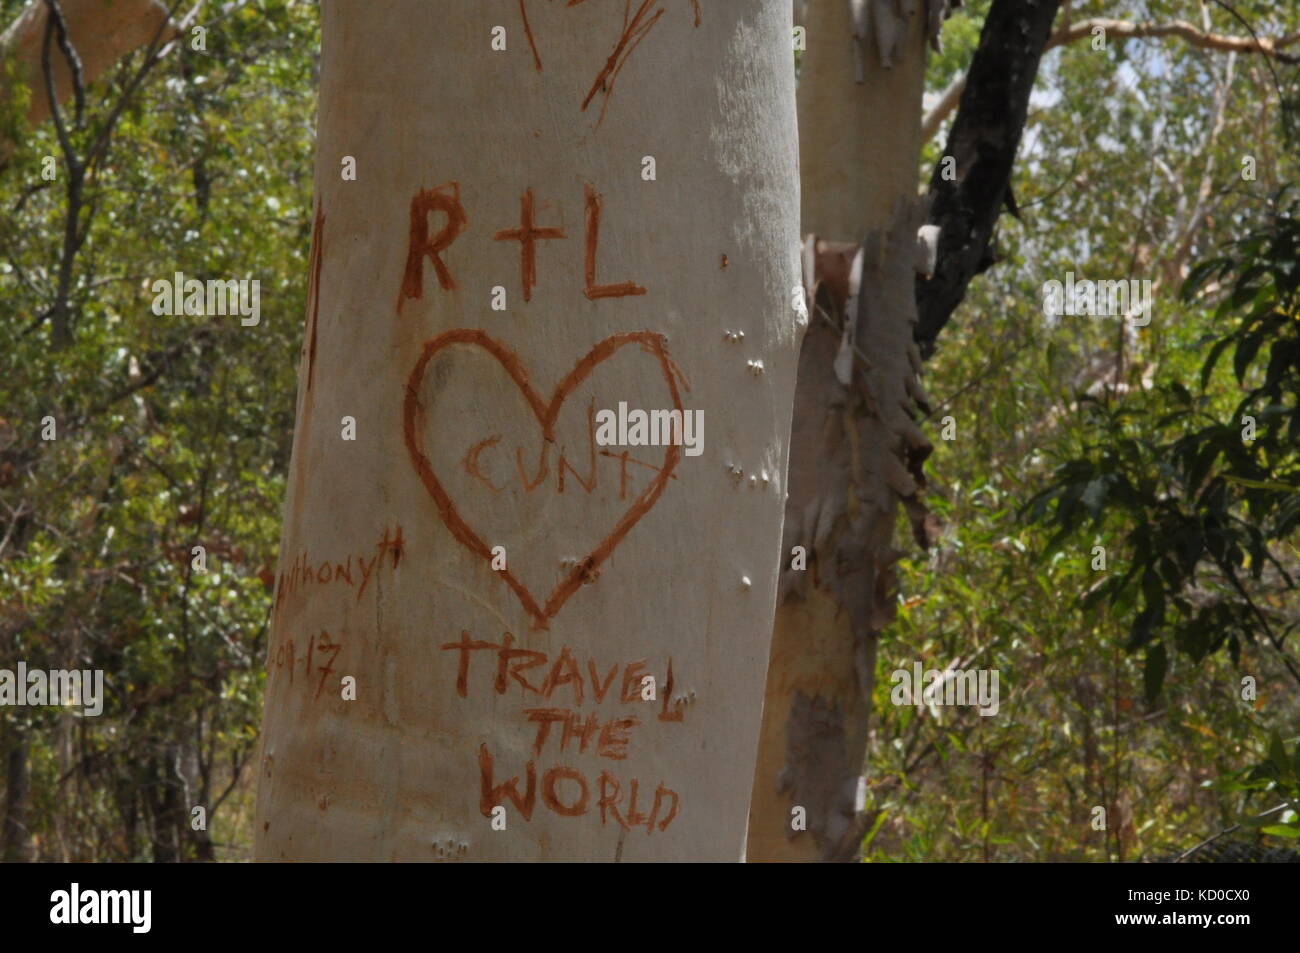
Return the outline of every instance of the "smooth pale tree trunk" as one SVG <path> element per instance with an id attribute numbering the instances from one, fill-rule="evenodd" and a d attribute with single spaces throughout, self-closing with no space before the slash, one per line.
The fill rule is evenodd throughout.
<path id="1" fill-rule="evenodd" d="M 795 367 L 801 333 L 796 129 L 789 4 L 429 2 L 324 3 L 312 275 L 270 648 L 255 850 L 259 860 L 737 860 L 743 853 L 776 586 Z M 598 415 L 625 408 L 703 412 L 703 447 L 598 444 Z"/>
<path id="2" fill-rule="evenodd" d="M 895 615 L 895 528 L 900 505 L 906 508 L 918 541 L 925 544 L 930 528 L 921 500 L 929 443 L 917 424 L 917 407 L 926 401 L 918 381 L 920 359 L 912 340 L 918 227 L 924 222 L 924 207 L 916 196 L 926 41 L 936 34 L 947 8 L 944 2 L 809 0 L 802 15 L 807 38 L 798 87 L 803 234 L 813 236 L 819 298 L 830 319 L 813 314 L 799 360 L 781 580 L 746 855 L 750 861 L 842 861 L 855 856 L 865 828 L 859 800 L 878 641 L 882 629 Z M 842 333 L 846 305 L 856 324 L 849 343 Z M 851 282 L 851 263 L 861 246 L 861 282 Z M 803 547 L 807 569 L 793 568 L 795 546 Z M 856 286 L 857 308 L 847 301 Z"/>

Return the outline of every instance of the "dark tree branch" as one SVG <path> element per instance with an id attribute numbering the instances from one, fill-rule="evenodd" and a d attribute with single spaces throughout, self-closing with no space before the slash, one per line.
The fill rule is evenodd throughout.
<path id="1" fill-rule="evenodd" d="M 45 0 L 48 11 L 47 34 L 50 22 L 55 26 L 59 46 L 68 64 L 72 79 L 75 105 L 75 122 L 78 129 L 83 125 L 85 106 L 85 87 L 82 63 L 69 37 L 67 25 L 58 0 Z"/>
<path id="2" fill-rule="evenodd" d="M 72 291 L 75 260 L 89 234 L 98 203 L 92 201 L 89 210 L 84 209 L 87 174 L 104 159 L 116 124 L 142 82 L 161 57 L 160 48 L 180 0 L 176 0 L 160 23 L 145 53 L 144 59 L 109 112 L 101 128 L 83 158 L 79 157 L 67 129 L 58 101 L 51 61 L 51 39 L 57 31 L 62 49 L 72 71 L 77 102 L 77 125 L 81 125 L 84 101 L 80 61 L 67 36 L 66 24 L 57 0 L 46 0 L 48 11 L 42 49 L 42 68 L 51 114 L 67 170 L 67 207 L 64 218 L 64 232 L 54 299 L 50 307 L 36 317 L 23 334 L 32 332 L 48 319 L 51 323 L 53 346 L 60 348 L 72 343 Z"/>
<path id="3" fill-rule="evenodd" d="M 11 214 L 15 215 L 21 212 L 30 198 L 38 192 L 50 186 L 49 181 L 44 181 L 25 189 L 17 202 L 11 210 Z"/>
<path id="4" fill-rule="evenodd" d="M 210 328 L 201 328 L 161 352 L 149 355 L 149 369 L 138 378 L 122 387 L 109 396 L 106 400 L 85 412 L 72 418 L 67 429 L 71 431 L 105 412 L 124 399 L 154 384 L 166 373 L 173 369 L 181 355 L 192 346 L 200 345 L 211 340 L 213 333 Z"/>
<path id="5" fill-rule="evenodd" d="M 1190 856 L 1226 835 L 1234 832 L 1243 826 L 1239 823 L 1228 827 L 1180 854 L 1173 862 L 1177 863 L 1182 862 Z M 1284 802 L 1258 815 L 1255 819 L 1271 816 L 1289 806 L 1289 802 Z"/>
<path id="6" fill-rule="evenodd" d="M 31 330 L 48 318 L 52 326 L 52 342 L 57 349 L 71 343 L 70 297 L 74 259 L 79 247 L 78 225 L 81 212 L 85 167 L 79 159 L 66 127 L 58 101 L 51 61 L 51 40 L 57 24 L 62 28 L 62 15 L 53 0 L 46 0 L 51 13 L 47 18 L 42 47 L 42 67 L 51 113 L 67 170 L 67 191 L 68 204 L 64 219 L 64 235 L 60 258 L 55 298 L 50 308 L 39 316 Z"/>
<path id="7" fill-rule="evenodd" d="M 992 263 L 989 250 L 995 223 L 1007 199 L 1011 174 L 1027 116 L 1029 99 L 1060 0 L 994 0 L 987 16 L 944 153 L 956 160 L 955 180 L 944 180 L 942 159 L 932 175 L 930 190 L 934 197 L 928 222 L 940 228 L 936 270 L 932 278 L 917 277 L 916 286 L 918 317 L 915 336 L 923 356 L 933 353 L 935 339 L 963 298 L 969 281 Z"/>
<path id="8" fill-rule="evenodd" d="M 126 86 L 106 120 L 104 125 L 94 143 L 87 152 L 86 163 L 87 167 L 94 167 L 103 157 L 107 150 L 112 133 L 122 113 L 145 78 L 162 57 L 164 39 L 176 11 L 181 5 L 180 0 L 175 0 L 168 9 L 167 14 L 161 21 L 145 52 L 143 62 Z"/>

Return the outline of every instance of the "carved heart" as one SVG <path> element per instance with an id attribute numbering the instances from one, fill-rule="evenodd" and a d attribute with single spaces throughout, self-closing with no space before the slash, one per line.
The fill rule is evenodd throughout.
<path id="1" fill-rule="evenodd" d="M 423 411 L 418 396 L 427 367 L 436 353 L 455 344 L 473 344 L 490 353 L 502 366 L 528 401 L 547 441 L 554 440 L 554 425 L 564 401 L 596 367 L 626 345 L 639 342 L 645 351 L 657 358 L 676 410 L 683 409 L 672 362 L 667 355 L 664 336 L 648 331 L 620 333 L 598 342 L 556 386 L 548 403 L 534 390 L 518 357 L 508 348 L 479 329 L 455 329 L 426 342 L 406 385 L 403 419 L 405 441 L 412 461 L 447 528 L 462 545 L 490 562 L 492 558 L 491 548 L 467 523 L 437 477 L 423 447 L 417 416 Z M 551 591 L 543 607 L 509 569 L 499 571 L 533 619 L 535 628 L 547 629 L 547 623 L 581 585 L 584 579 L 605 561 L 630 530 L 656 503 L 682 455 L 682 446 L 672 443 L 665 447 L 664 464 L 655 478 L 627 509 L 611 532 Z"/>

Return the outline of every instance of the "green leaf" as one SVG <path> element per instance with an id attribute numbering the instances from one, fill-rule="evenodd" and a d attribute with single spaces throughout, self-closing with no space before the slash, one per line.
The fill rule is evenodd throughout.
<path id="1" fill-rule="evenodd" d="M 1262 833 L 1292 839 L 1300 838 L 1300 827 L 1294 827 L 1282 825 L 1273 825 L 1261 828 Z"/>
<path id="2" fill-rule="evenodd" d="M 1165 676 L 1167 667 L 1167 654 L 1163 642 L 1155 642 L 1147 651 L 1144 673 L 1144 687 L 1146 700 L 1149 705 L 1153 705 L 1159 696 Z"/>
<path id="3" fill-rule="evenodd" d="M 1219 358 L 1233 340 L 1231 335 L 1220 339 L 1215 343 L 1203 364 L 1201 372 L 1200 385 L 1202 390 L 1206 389 L 1215 367 Z"/>
<path id="4" fill-rule="evenodd" d="M 1284 776 L 1289 773 L 1291 766 L 1285 746 L 1279 733 L 1274 729 L 1270 734 L 1268 754 L 1268 759 L 1281 775 Z"/>
<path id="5" fill-rule="evenodd" d="M 1224 474 L 1222 478 L 1234 484 L 1250 488 L 1270 490 L 1275 492 L 1291 494 L 1300 493 L 1300 487 L 1274 481 L 1249 479 L 1232 474 Z"/>
<path id="6" fill-rule="evenodd" d="M 1234 354 L 1233 366 L 1238 382 L 1242 382 L 1250 364 L 1254 359 L 1259 349 L 1266 339 L 1267 325 L 1261 324 L 1249 332 L 1241 341 Z"/>

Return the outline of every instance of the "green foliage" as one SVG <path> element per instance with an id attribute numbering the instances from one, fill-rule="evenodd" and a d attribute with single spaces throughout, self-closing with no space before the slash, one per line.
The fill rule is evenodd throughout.
<path id="1" fill-rule="evenodd" d="M 1108 525 L 1122 532 L 1127 569 L 1107 576 L 1082 600 L 1086 609 L 1101 603 L 1133 612 L 1127 649 L 1145 649 L 1147 698 L 1154 703 L 1167 670 L 1165 640 L 1197 662 L 1223 648 L 1238 661 L 1242 644 L 1262 638 L 1279 650 L 1298 622 L 1270 619 L 1268 600 L 1279 601 L 1296 589 L 1295 562 L 1285 544 L 1300 524 L 1300 272 L 1300 223 L 1284 189 L 1272 205 L 1269 223 L 1232 244 L 1228 255 L 1205 260 L 1190 271 L 1180 297 L 1189 306 L 1205 295 L 1218 299 L 1212 326 L 1223 330 L 1205 337 L 1208 353 L 1199 374 L 1200 393 L 1195 395 L 1177 378 L 1112 407 L 1090 401 L 1088 443 L 1082 454 L 1061 463 L 1050 485 L 1031 499 L 1027 514 L 1059 530 L 1044 550 L 1052 554 L 1066 537 Z M 1214 416 L 1224 402 L 1208 390 L 1222 355 L 1231 352 L 1233 379 L 1245 390 L 1225 421 Z"/>
<path id="2" fill-rule="evenodd" d="M 1200 375 L 1215 341 L 1241 330 L 1265 288 L 1283 312 L 1295 314 L 1284 241 L 1267 252 L 1291 193 L 1270 204 L 1284 181 L 1300 180 L 1294 149 L 1285 148 L 1276 105 L 1298 91 L 1294 68 L 1239 56 L 1229 85 L 1223 57 L 1170 38 L 1057 48 L 1044 57 L 1012 185 L 1023 217 L 1002 217 L 995 243 L 998 264 L 975 280 L 928 365 L 931 507 L 945 527 L 936 546 L 899 563 L 899 615 L 880 640 L 868 757 L 869 809 L 881 812 L 864 854 L 871 860 L 1122 860 L 1175 855 L 1283 800 L 1229 787 L 1259 764 L 1271 733 L 1292 739 L 1300 722 L 1300 694 L 1288 669 L 1294 633 L 1279 652 L 1228 577 L 1211 560 L 1197 559 L 1193 590 L 1172 587 L 1193 551 L 1221 552 L 1279 640 L 1300 620 L 1300 602 L 1282 574 L 1297 575 L 1292 486 L 1295 448 L 1282 407 L 1295 410 L 1281 375 L 1277 394 L 1253 393 L 1268 384 L 1272 342 L 1295 338 L 1273 321 L 1238 383 L 1227 348 L 1204 384 Z M 1072 270 L 1078 279 L 1153 279 L 1157 304 L 1150 326 L 1123 335 L 1117 320 L 1043 316 L 1042 285 Z M 889 673 L 920 659 L 929 667 L 995 668 L 1001 675 L 1001 711 L 985 719 L 971 709 L 894 707 Z M 1187 19 L 1186 3 L 1073 3 L 1073 20 L 1102 16 L 1134 21 Z M 1185 302 L 1174 294 L 1196 263 L 1243 235 L 1256 244 L 1228 246 L 1235 265 Z M 1253 0 L 1232 6 L 1263 35 L 1288 34 L 1299 27 L 1294 9 Z M 953 66 L 933 57 L 926 87 L 932 97 L 948 84 Z M 971 41 L 960 10 L 945 29 L 946 51 Z M 1281 279 L 1257 270 L 1219 315 L 1238 278 L 1273 255 Z M 945 139 L 942 128 L 923 156 L 918 179 L 927 183 Z M 1243 25 L 1211 4 L 1212 30 L 1242 36 Z M 1239 830 L 1264 844 L 1291 841 L 1266 825 Z M 1255 414 L 1260 435 L 1244 445 L 1240 413 Z M 1022 518 L 1044 490 L 1049 494 L 1043 521 Z M 1241 159 L 1247 152 L 1258 160 L 1258 181 L 1243 181 Z M 1215 136 L 1215 95 L 1227 84 L 1222 126 Z M 1091 569 L 1096 545 L 1107 549 L 1107 571 Z M 1229 518 L 1203 522 L 1218 498 Z M 948 415 L 955 420 L 955 440 L 938 437 Z M 1242 698 L 1245 675 L 1254 678 L 1258 697 Z M 1106 809 L 1106 829 L 1091 826 L 1098 805 Z M 1256 636 L 1228 630 L 1227 617 Z"/>
<path id="3" fill-rule="evenodd" d="M 0 433 L 0 520 L 0 664 L 104 670 L 107 699 L 103 716 L 83 719 L 59 708 L 7 708 L 0 747 L 27 747 L 33 797 L 28 819 L 37 859 L 158 860 L 245 856 L 251 839 L 249 763 L 260 717 L 267 623 L 291 433 L 310 234 L 317 7 L 300 0 L 260 0 L 209 18 L 206 55 L 178 43 L 127 99 L 105 155 L 87 171 L 82 205 L 73 216 L 69 169 L 51 123 L 29 131 L 0 178 Z M 261 285 L 261 323 L 244 328 L 238 318 L 154 315 L 152 282 L 180 273 L 196 278 L 257 278 Z M 145 58 L 141 49 L 87 90 L 87 119 L 80 130 L 67 118 L 75 153 L 84 161 Z M 70 218 L 86 237 L 71 257 L 67 341 L 56 339 L 50 318 Z M 209 832 L 191 830 L 190 809 L 207 806 Z M 58 179 L 41 179 L 41 158 L 59 156 Z M 58 440 L 41 440 L 43 417 L 56 421 Z M 207 572 L 193 568 L 194 546 L 206 550 Z"/>
<path id="4" fill-rule="evenodd" d="M 1280 804 L 1247 816 L 1241 822 L 1244 827 L 1259 829 L 1261 833 L 1286 838 L 1291 840 L 1300 839 L 1300 742 L 1293 744 L 1289 750 L 1281 736 L 1275 731 L 1269 735 L 1267 749 L 1257 762 L 1240 771 L 1229 774 L 1222 782 L 1223 790 L 1230 792 L 1243 792 L 1247 801 L 1258 792 L 1275 802 L 1279 796 L 1283 799 Z"/>

